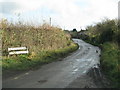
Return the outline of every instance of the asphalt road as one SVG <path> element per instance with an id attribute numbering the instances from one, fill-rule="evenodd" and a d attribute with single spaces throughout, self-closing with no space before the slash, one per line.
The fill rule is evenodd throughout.
<path id="1" fill-rule="evenodd" d="M 79 44 L 79 49 L 62 60 L 60 61 L 53 62 L 49 64 L 43 65 L 40 69 L 28 71 L 24 73 L 11 77 L 4 79 L 3 80 L 3 88 L 61 88 L 72 87 L 73 84 L 72 83 L 74 82 L 74 88 L 77 88 L 79 86 L 83 87 L 83 82 L 86 83 L 87 83 L 88 78 L 85 76 L 89 69 L 95 65 L 101 63 L 99 62 L 100 58 L 99 57 L 100 53 L 100 49 L 97 47 L 91 45 L 81 40 L 76 39 L 72 39 L 75 40 L 73 41 Z M 81 82 L 75 82 L 75 81 L 78 77 L 80 81 Z M 92 82 L 93 84 L 92 83 L 93 87 L 94 82 Z M 97 53 L 96 51 L 97 49 Z M 85 78 L 82 78 L 83 77 Z"/>

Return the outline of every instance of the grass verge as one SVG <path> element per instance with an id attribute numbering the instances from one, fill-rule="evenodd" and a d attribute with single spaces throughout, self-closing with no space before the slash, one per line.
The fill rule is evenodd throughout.
<path id="1" fill-rule="evenodd" d="M 120 87 L 120 82 L 119 84 L 120 80 L 120 77 L 119 79 L 120 75 L 120 58 L 119 54 L 120 56 L 120 51 L 117 44 L 108 42 L 109 43 L 104 43 L 102 46 L 101 61 L 101 65 L 104 72 L 113 83 L 113 87 Z"/>
<path id="2" fill-rule="evenodd" d="M 35 55 L 37 56 L 32 57 L 28 55 L 20 55 L 16 57 L 16 56 L 8 58 L 8 57 L 5 58 L 4 56 L 2 63 L 3 70 L 4 72 L 10 70 L 28 70 L 34 68 L 38 66 L 42 66 L 41 65 L 49 63 L 57 60 L 62 57 L 64 57 L 70 53 L 78 49 L 79 46 L 76 44 L 72 43 L 71 45 L 65 48 L 53 50 L 43 51 L 39 52 L 39 54 Z"/>

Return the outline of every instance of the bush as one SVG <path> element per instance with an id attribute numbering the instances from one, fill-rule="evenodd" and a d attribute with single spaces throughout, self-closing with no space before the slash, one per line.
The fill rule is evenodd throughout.
<path id="1" fill-rule="evenodd" d="M 117 28 L 116 20 L 111 20 L 107 19 L 101 22 L 96 24 L 97 25 L 92 26 L 88 26 L 86 30 L 87 30 L 86 33 L 90 38 L 89 40 L 92 44 L 93 41 L 95 44 L 102 44 L 106 42 L 116 41 L 116 39 L 118 35 L 117 36 L 118 30 L 117 32 L 118 26 Z"/>
<path id="2" fill-rule="evenodd" d="M 120 75 L 120 57 L 119 59 L 120 55 L 119 57 L 120 53 L 120 49 L 119 51 L 117 44 L 113 43 L 104 43 L 102 46 L 103 48 L 101 56 L 101 64 L 102 68 L 105 73 L 113 82 L 115 86 L 115 87 L 119 87 L 120 85 L 119 80 L 120 82 L 120 77 L 119 79 Z"/>

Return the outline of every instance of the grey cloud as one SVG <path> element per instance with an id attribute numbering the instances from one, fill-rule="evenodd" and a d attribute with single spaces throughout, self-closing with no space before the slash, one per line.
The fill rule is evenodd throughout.
<path id="1" fill-rule="evenodd" d="M 19 4 L 15 2 L 0 2 L 0 13 L 6 14 L 10 14 L 14 12 L 13 11 L 19 8 L 20 8 Z"/>

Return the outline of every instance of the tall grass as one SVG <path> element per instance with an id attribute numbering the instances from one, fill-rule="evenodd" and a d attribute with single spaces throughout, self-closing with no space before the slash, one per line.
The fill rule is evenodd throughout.
<path id="1" fill-rule="evenodd" d="M 38 64 L 46 62 L 51 62 L 51 61 L 56 59 L 59 58 L 59 56 L 63 55 L 75 50 L 79 47 L 77 45 L 73 43 L 69 34 L 63 33 L 65 32 L 61 30 L 63 29 L 56 27 L 48 25 L 50 24 L 44 23 L 43 25 L 37 26 L 25 24 L 19 23 L 12 24 L 14 23 L 9 23 L 8 21 L 4 19 L 5 20 L 1 20 L 0 23 L 2 35 L 2 46 L 3 62 L 3 69 L 23 69 L 29 68 Z M 9 58 L 7 57 L 8 53 L 7 49 L 9 48 L 7 47 L 22 47 L 20 46 L 24 46 L 28 47 L 29 51 L 30 51 L 29 55 L 22 55 L 12 56 Z M 56 56 L 58 55 L 58 57 Z M 57 52 L 57 55 L 56 54 Z"/>
<path id="2" fill-rule="evenodd" d="M 32 54 L 32 52 L 34 53 L 38 53 L 39 51 L 46 50 L 52 50 L 60 48 L 64 48 L 70 45 L 71 44 L 70 35 L 66 34 L 62 31 L 62 29 L 55 27 L 53 27 L 48 24 L 44 24 L 41 26 L 36 27 L 31 25 L 25 25 L 17 23 L 17 24 L 8 23 L 7 21 L 2 21 L 1 23 L 3 27 L 2 28 L 3 35 L 2 39 L 3 55 L 7 55 L 7 49 L 8 47 L 12 47 L 27 46 Z"/>

